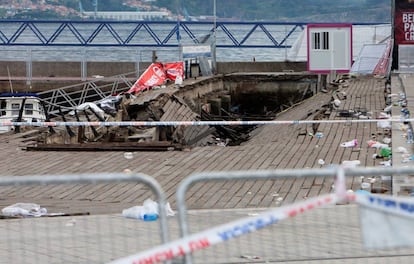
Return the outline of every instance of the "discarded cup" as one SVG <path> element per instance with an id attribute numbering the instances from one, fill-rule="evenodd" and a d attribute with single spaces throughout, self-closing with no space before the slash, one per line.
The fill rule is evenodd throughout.
<path id="1" fill-rule="evenodd" d="M 124 154 L 124 158 L 129 159 L 133 159 L 133 153 L 131 152 L 125 152 Z"/>

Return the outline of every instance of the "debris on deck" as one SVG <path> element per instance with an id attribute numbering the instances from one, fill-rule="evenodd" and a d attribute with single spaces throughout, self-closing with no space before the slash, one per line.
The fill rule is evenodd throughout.
<path id="1" fill-rule="evenodd" d="M 278 110 L 270 110 L 261 104 L 259 114 L 251 114 L 245 109 L 241 110 L 240 105 L 233 105 L 231 101 L 231 95 L 226 91 L 196 98 L 182 98 L 174 94 L 181 87 L 176 85 L 166 86 L 159 86 L 147 89 L 140 83 L 139 93 L 134 94 L 128 93 L 112 96 L 96 102 L 86 102 L 70 109 L 59 109 L 60 115 L 52 121 L 75 122 L 88 122 L 159 121 L 163 122 L 174 121 L 254 120 L 273 120 L 279 112 L 294 107 L 305 99 L 303 94 L 299 93 L 297 98 L 289 98 L 289 102 L 283 102 L 283 107 L 274 107 Z M 194 147 L 211 145 L 226 146 L 239 145 L 251 137 L 251 132 L 257 127 L 244 125 L 236 126 L 225 126 L 221 125 L 207 126 L 185 126 L 95 126 L 35 128 L 38 133 L 36 140 L 31 136 L 30 144 L 25 145 L 26 150 L 101 151 L 164 151 L 189 149 Z M 323 107 L 310 112 L 301 119 L 312 119 L 317 120 L 328 119 L 333 111 L 338 111 L 339 107 L 335 102 L 346 99 L 346 93 L 343 88 L 348 84 L 339 78 L 338 85 L 327 88 L 332 95 L 332 101 L 327 101 Z M 319 124 L 314 123 L 310 132 L 307 127 L 299 126 L 298 135 L 318 134 Z"/>

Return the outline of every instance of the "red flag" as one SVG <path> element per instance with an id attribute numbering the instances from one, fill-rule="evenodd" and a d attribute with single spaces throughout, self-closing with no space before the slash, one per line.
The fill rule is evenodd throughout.
<path id="1" fill-rule="evenodd" d="M 161 63 L 152 63 L 147 69 L 139 78 L 135 83 L 128 91 L 127 93 L 136 93 L 150 88 L 154 86 L 162 85 L 166 80 L 167 78 L 165 72 Z"/>

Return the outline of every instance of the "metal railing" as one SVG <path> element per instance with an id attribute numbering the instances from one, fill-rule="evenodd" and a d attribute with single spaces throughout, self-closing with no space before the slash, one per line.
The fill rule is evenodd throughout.
<path id="1" fill-rule="evenodd" d="M 165 194 L 155 180 L 143 174 L 46 175 L 38 176 L 0 177 L 0 185 L 10 189 L 0 189 L 5 193 L 11 193 L 18 189 L 29 191 L 25 186 L 37 186 L 44 189 L 36 191 L 40 193 L 56 184 L 62 192 L 68 184 L 80 184 L 121 183 L 129 182 L 146 184 L 154 193 L 160 206 L 160 224 L 124 218 L 116 215 L 98 215 L 59 217 L 34 217 L 22 219 L 3 219 L 0 224 L 5 239 L 0 244 L 2 260 L 9 263 L 42 262 L 64 261 L 71 263 L 79 262 L 98 263 L 111 261 L 115 259 L 114 263 L 157 263 L 180 258 L 188 253 L 185 263 L 241 263 L 295 261 L 351 261 L 355 263 L 364 263 L 369 260 L 392 263 L 397 259 L 408 262 L 414 255 L 412 248 L 366 249 L 361 235 L 364 227 L 360 220 L 358 208 L 352 201 L 363 194 L 355 195 L 347 190 L 351 183 L 362 176 L 371 177 L 386 175 L 414 175 L 414 167 L 355 167 L 333 166 L 325 169 L 291 169 L 264 171 L 230 171 L 197 173 L 183 180 L 177 190 L 177 208 L 179 215 L 177 224 L 181 233 L 181 237 L 169 242 L 169 235 L 172 229 L 176 230 L 172 222 L 167 222 L 164 205 L 166 204 Z M 189 190 L 202 182 L 207 189 L 209 182 L 224 183 L 221 188 L 243 188 L 250 181 L 259 181 L 274 182 L 273 188 L 266 189 L 272 204 L 269 208 L 245 208 L 221 210 L 217 208 L 202 210 L 188 209 L 186 199 L 189 195 Z M 310 197 L 302 198 L 298 197 L 290 203 L 283 203 L 284 196 L 279 196 L 275 187 L 279 185 L 292 186 L 293 180 L 312 182 L 328 186 L 325 190 Z M 387 196 L 371 196 L 379 202 L 388 200 Z M 253 201 L 256 193 L 261 193 L 260 189 L 251 192 L 246 191 Z M 153 237 L 156 233 L 160 234 L 160 240 Z M 233 193 L 228 193 L 229 197 L 236 198 Z M 203 203 L 211 203 L 207 199 Z M 408 203 L 403 209 L 407 210 Z"/>
<path id="2" fill-rule="evenodd" d="M 39 97 L 46 103 L 46 109 L 48 114 L 55 117 L 59 115 L 59 107 L 63 110 L 68 110 L 87 102 L 95 102 L 106 98 L 111 95 L 118 94 L 129 90 L 132 86 L 136 79 L 136 71 L 107 78 L 99 78 L 95 80 L 51 90 L 38 93 Z"/>
<path id="3" fill-rule="evenodd" d="M 345 168 L 340 165 L 325 169 L 317 169 L 258 171 L 204 172 L 192 175 L 183 180 L 177 190 L 177 206 L 181 235 L 182 239 L 196 236 L 201 233 L 211 237 L 212 242 L 214 234 L 221 233 L 222 240 L 218 243 L 229 244 L 203 249 L 201 253 L 194 250 L 193 258 L 187 255 L 186 263 L 227 263 L 229 258 L 236 262 L 237 256 L 240 263 L 254 259 L 265 261 L 305 261 L 314 260 L 376 258 L 379 254 L 383 257 L 392 257 L 400 255 L 406 255 L 413 256 L 414 251 L 410 249 L 406 251 L 393 250 L 387 251 L 365 251 L 362 244 L 360 234 L 349 230 L 350 226 L 359 228 L 357 207 L 353 207 L 348 204 L 340 208 L 330 208 L 314 213 L 308 212 L 312 215 L 308 218 L 302 216 L 292 223 L 285 224 L 277 222 L 276 227 L 266 226 L 267 231 L 259 232 L 260 226 L 256 229 L 249 226 L 249 220 L 245 219 L 244 224 L 231 222 L 235 225 L 218 228 L 217 226 L 244 215 L 265 215 L 260 219 L 266 219 L 266 211 L 262 208 L 251 208 L 236 210 L 210 211 L 200 212 L 196 221 L 193 214 L 187 207 L 186 197 L 190 197 L 189 190 L 198 183 L 216 182 L 226 182 L 221 186 L 235 186 L 237 181 L 258 181 L 273 180 L 280 184 L 290 180 L 292 182 L 309 180 L 314 183 L 316 178 L 324 178 L 324 181 L 318 181 L 325 185 L 334 187 L 327 189 L 333 192 L 339 188 L 345 191 L 350 182 L 357 180 L 364 176 L 374 178 L 378 176 L 391 175 L 414 175 L 414 167 L 385 167 Z M 301 213 L 317 207 L 315 202 L 310 208 L 300 204 L 300 197 L 292 205 L 297 207 Z M 284 197 L 276 195 L 276 188 L 274 191 L 268 190 L 269 194 L 275 196 L 269 199 L 280 200 L 281 205 Z M 352 240 L 338 248 L 335 243 L 340 243 L 346 238 Z M 313 247 L 309 236 L 318 241 L 319 246 Z M 337 179 L 343 177 L 343 188 L 339 186 Z M 289 204 L 283 204 L 282 208 L 287 207 L 285 211 L 289 211 Z M 318 227 L 316 232 L 312 229 L 317 222 Z M 316 197 L 308 197 L 303 201 L 310 200 Z M 329 238 L 330 235 L 338 235 L 339 237 Z M 331 215 L 328 211 L 336 212 Z M 237 238 L 241 235 L 245 238 Z M 327 232 L 330 228 L 332 233 Z M 298 248 L 303 251 L 298 252 Z"/>
<path id="4" fill-rule="evenodd" d="M 169 242 L 169 232 L 165 207 L 166 203 L 166 196 L 159 184 L 153 178 L 141 173 L 110 173 L 106 174 L 49 175 L 35 176 L 4 176 L 0 177 L 1 192 L 5 192 L 5 185 L 17 193 L 22 190 L 28 190 L 29 186 L 39 189 L 39 193 L 46 193 L 54 186 L 58 185 L 62 194 L 75 187 L 82 185 L 86 193 L 100 184 L 140 183 L 148 187 L 156 197 L 159 208 L 159 222 L 147 222 L 136 219 L 130 219 L 111 214 L 103 215 L 84 215 L 52 213 L 39 217 L 27 217 L 23 219 L 15 217 L 3 218 L 0 223 L 0 228 L 5 238 L 1 243 L 0 256 L 0 263 L 60 263 L 64 262 L 73 263 L 103 263 L 121 257 L 129 252 L 130 254 L 159 244 Z"/>
<path id="5" fill-rule="evenodd" d="M 96 21 L 26 20 L 2 20 L 0 24 L 0 45 L 7 46 L 76 46 L 103 47 L 107 46 L 138 47 L 176 47 L 184 43 L 202 44 L 208 35 L 215 33 L 218 40 L 217 48 L 234 48 L 238 47 L 251 48 L 289 48 L 295 40 L 294 34 L 302 31 L 307 23 L 303 22 L 265 22 L 261 21 L 249 22 L 229 22 L 217 21 L 216 23 L 208 22 L 182 21 Z M 353 25 L 377 25 L 385 23 L 356 23 Z"/>

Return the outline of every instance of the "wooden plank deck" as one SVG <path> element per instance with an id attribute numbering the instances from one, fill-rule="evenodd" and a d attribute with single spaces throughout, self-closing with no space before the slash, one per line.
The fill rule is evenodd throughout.
<path id="1" fill-rule="evenodd" d="M 371 159 L 376 150 L 368 148 L 366 143 L 377 130 L 375 123 L 342 124 L 323 124 L 317 128 L 324 136 L 319 139 L 303 131 L 312 132 L 312 125 L 276 125 L 260 127 L 249 141 L 239 146 L 226 147 L 218 146 L 197 147 L 188 151 L 134 152 L 134 159 L 126 159 L 121 151 L 96 152 L 50 151 L 27 152 L 21 149 L 21 140 L 15 135 L 0 135 L 0 147 L 2 151 L 0 162 L 1 175 L 33 175 L 111 172 L 122 172 L 127 169 L 152 176 L 159 182 L 167 194 L 169 202 L 175 207 L 175 194 L 178 184 L 186 177 L 197 172 L 210 171 L 259 170 L 294 168 L 319 168 L 333 164 L 339 164 L 345 160 L 359 160 L 362 166 L 379 166 L 380 160 Z M 80 213 L 86 210 L 92 214 L 103 213 L 119 213 L 122 209 L 135 205 L 142 204 L 144 200 L 153 196 L 147 188 L 139 184 L 108 184 L 96 186 L 56 186 L 0 187 L 1 194 L 0 207 L 4 207 L 16 202 L 32 202 L 48 206 L 50 212 Z M 216 182 L 197 183 L 188 193 L 188 205 L 189 209 L 262 207 L 275 206 L 307 198 L 331 191 L 332 181 L 311 176 L 307 179 L 283 179 L 272 181 Z M 347 93 L 347 98 L 342 101 L 338 110 L 347 110 L 364 107 L 375 115 L 385 107 L 385 100 L 383 94 L 386 80 L 369 77 L 357 77 L 349 80 L 349 86 L 339 88 Z M 308 113 L 315 113 L 331 100 L 332 93 L 320 93 L 291 109 L 277 115 L 277 120 L 300 120 L 313 117 Z M 340 143 L 356 138 L 360 144 L 355 148 L 341 148 Z M 359 181 L 351 179 L 347 182 L 349 188 L 359 189 Z M 327 119 L 347 119 L 338 115 L 338 111 L 332 111 Z M 168 103 L 164 110 L 171 115 L 180 111 L 172 111 L 173 103 Z M 320 159 L 325 161 L 324 166 L 317 163 Z M 164 115 L 162 120 L 170 118 Z"/>

